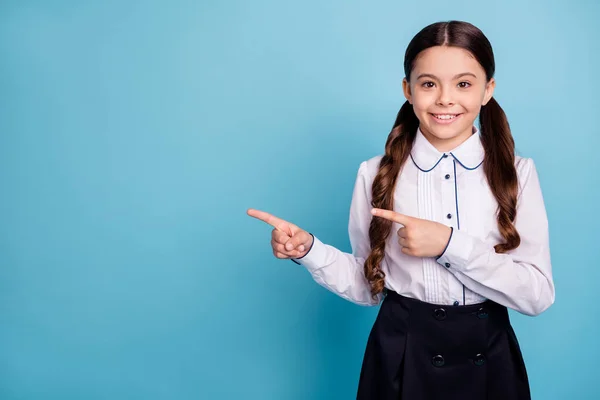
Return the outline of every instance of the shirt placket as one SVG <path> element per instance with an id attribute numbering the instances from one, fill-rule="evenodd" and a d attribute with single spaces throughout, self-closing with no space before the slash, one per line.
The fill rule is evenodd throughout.
<path id="1" fill-rule="evenodd" d="M 442 223 L 456 230 L 460 230 L 460 218 L 458 204 L 458 197 L 457 188 L 458 186 L 456 169 L 457 169 L 456 161 L 451 157 L 445 156 L 440 164 L 441 170 L 441 177 L 442 209 L 443 221 Z M 455 305 L 465 304 L 465 298 L 464 287 L 450 272 L 443 275 L 447 280 L 448 296 L 446 300 Z"/>
<path id="2" fill-rule="evenodd" d="M 419 218 L 435 221 L 439 220 L 439 212 L 438 207 L 440 200 L 439 183 L 437 177 L 436 169 L 431 170 L 427 170 L 418 169 L 417 199 L 419 214 Z M 434 258 L 422 257 L 424 285 L 424 298 L 426 302 L 437 304 L 441 304 L 446 297 L 446 288 L 442 281 L 442 277 L 445 271 L 441 270 L 439 265 Z"/>

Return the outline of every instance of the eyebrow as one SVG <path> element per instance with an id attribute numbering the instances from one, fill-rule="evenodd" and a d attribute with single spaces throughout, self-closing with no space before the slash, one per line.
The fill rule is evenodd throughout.
<path id="1" fill-rule="evenodd" d="M 477 79 L 476 75 L 470 72 L 466 72 L 455 75 L 453 78 L 453 80 L 465 76 L 471 76 Z M 436 75 L 428 74 L 420 74 L 417 78 L 417 80 L 422 78 L 427 77 L 438 80 L 440 79 L 435 76 Z"/>

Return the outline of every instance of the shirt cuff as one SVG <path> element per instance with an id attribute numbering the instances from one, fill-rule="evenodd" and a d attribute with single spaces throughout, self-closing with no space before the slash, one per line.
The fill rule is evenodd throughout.
<path id="1" fill-rule="evenodd" d="M 311 234 L 313 237 L 313 243 L 311 247 L 307 253 L 302 257 L 296 259 L 292 258 L 291 260 L 297 264 L 302 265 L 311 269 L 317 269 L 324 265 L 326 260 L 326 245 L 319 240 L 318 238 Z"/>
<path id="2" fill-rule="evenodd" d="M 436 261 L 443 266 L 449 269 L 452 268 L 459 269 L 465 267 L 468 263 L 475 244 L 474 239 L 469 235 L 459 230 L 453 230 L 450 239 L 444 252 L 438 257 Z"/>

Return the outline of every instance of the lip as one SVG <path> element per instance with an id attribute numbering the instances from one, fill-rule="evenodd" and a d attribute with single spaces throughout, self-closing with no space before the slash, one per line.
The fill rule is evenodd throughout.
<path id="1" fill-rule="evenodd" d="M 428 114 L 430 115 L 432 119 L 435 123 L 443 125 L 447 125 L 451 124 L 461 118 L 463 114 L 462 113 L 456 114 L 456 117 L 452 118 L 453 119 L 443 120 L 436 118 L 433 113 Z M 448 113 L 451 114 L 453 113 Z"/>

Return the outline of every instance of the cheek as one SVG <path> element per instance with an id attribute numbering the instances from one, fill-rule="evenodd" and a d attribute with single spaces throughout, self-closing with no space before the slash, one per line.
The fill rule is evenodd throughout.
<path id="1" fill-rule="evenodd" d="M 484 93 L 478 90 L 467 93 L 462 97 L 461 101 L 463 106 L 470 112 L 478 112 L 482 104 L 483 100 Z"/>
<path id="2" fill-rule="evenodd" d="M 475 98 L 471 97 L 462 102 L 461 104 L 466 111 L 470 114 L 478 114 L 480 110 L 481 104 L 482 106 L 482 100 L 479 98 Z"/>
<path id="3" fill-rule="evenodd" d="M 421 94 L 413 97 L 413 107 L 416 113 L 422 112 L 426 113 L 428 109 L 435 105 L 436 99 L 435 95 L 429 94 Z"/>

